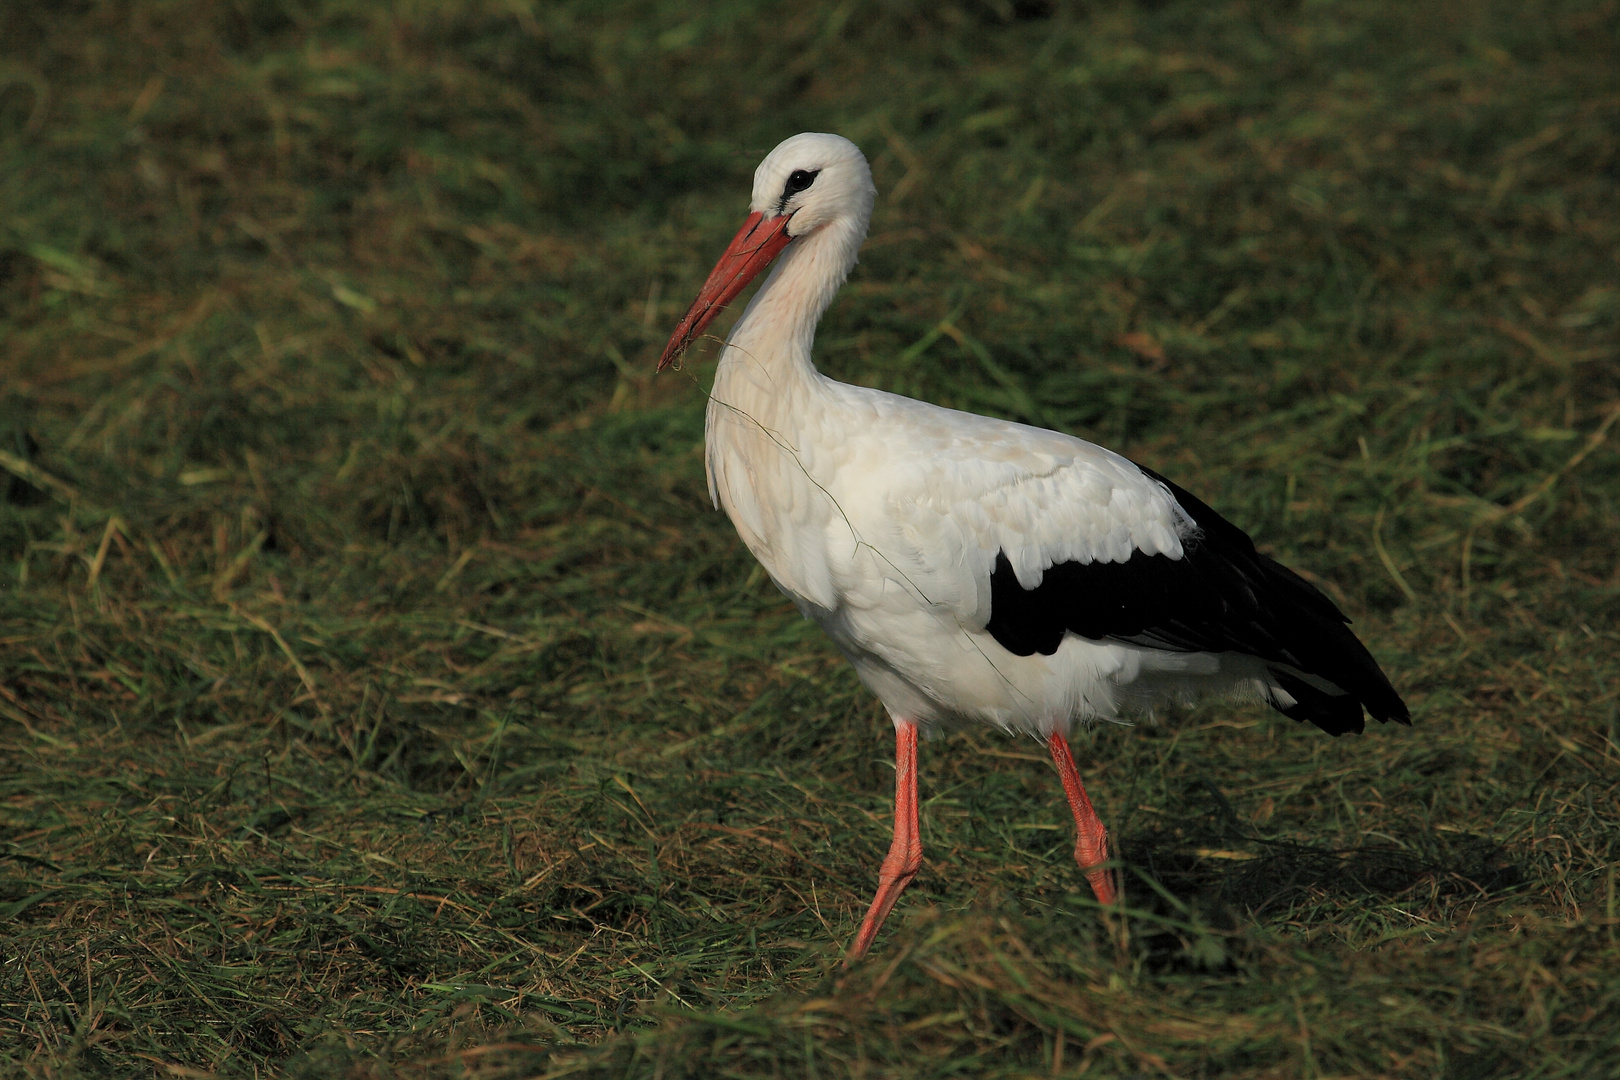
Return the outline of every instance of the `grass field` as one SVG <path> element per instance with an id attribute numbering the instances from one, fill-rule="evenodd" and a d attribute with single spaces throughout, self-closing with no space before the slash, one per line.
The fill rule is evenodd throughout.
<path id="1" fill-rule="evenodd" d="M 693 1077 L 1620 1077 L 1620 65 L 1620 3 L 799 0 L 796 4 L 460 0 L 64 0 L 0 6 L 0 1053 L 5 1076 Z M 1334 740 L 1256 707 L 1214 704 L 1075 738 L 1083 773 L 1126 863 L 1127 911 L 1104 917 L 1069 856 L 1072 825 L 1040 745 L 975 730 L 931 740 L 922 753 L 924 868 L 866 964 L 839 970 L 888 842 L 890 725 L 830 646 L 764 579 L 705 493 L 699 443 L 713 346 L 655 380 L 657 349 L 744 213 L 752 167 L 781 138 L 803 129 L 846 133 L 871 157 L 881 196 L 864 260 L 821 329 L 819 361 L 837 377 L 1093 437 L 1177 479 L 1338 598 L 1413 709 L 1414 726 Z"/>

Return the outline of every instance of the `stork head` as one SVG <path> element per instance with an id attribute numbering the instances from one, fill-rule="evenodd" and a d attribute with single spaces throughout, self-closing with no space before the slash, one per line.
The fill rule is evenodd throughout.
<path id="1" fill-rule="evenodd" d="M 790 221 L 784 226 L 790 237 L 800 237 L 836 219 L 869 218 L 876 192 L 866 159 L 855 144 L 839 135 L 822 133 L 801 133 L 781 142 L 760 164 L 755 172 L 751 210 L 768 220 L 783 216 Z"/>
<path id="2" fill-rule="evenodd" d="M 756 168 L 749 216 L 712 271 L 666 346 L 657 365 L 659 371 L 675 361 L 732 300 L 794 240 L 839 223 L 866 223 L 876 196 L 870 170 L 860 150 L 850 141 L 835 134 L 803 133 L 781 142 Z"/>

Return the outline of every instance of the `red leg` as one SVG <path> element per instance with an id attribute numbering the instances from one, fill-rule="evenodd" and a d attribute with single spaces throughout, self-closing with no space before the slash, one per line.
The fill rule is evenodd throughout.
<path id="1" fill-rule="evenodd" d="M 1049 750 L 1058 771 L 1077 826 L 1077 836 L 1074 854 L 1077 863 L 1089 882 L 1098 901 L 1104 904 L 1114 904 L 1118 898 L 1115 884 L 1109 872 L 1099 865 L 1108 859 L 1107 832 L 1096 815 L 1079 776 L 1067 740 L 1063 734 L 1054 731 L 1048 738 Z"/>
<path id="2" fill-rule="evenodd" d="M 896 788 L 894 833 L 891 847 L 881 867 L 878 890 L 855 940 L 845 958 L 846 965 L 860 959 L 868 950 L 897 899 L 915 876 L 920 866 L 922 852 L 918 822 L 917 780 L 917 726 L 913 721 L 896 721 Z"/>

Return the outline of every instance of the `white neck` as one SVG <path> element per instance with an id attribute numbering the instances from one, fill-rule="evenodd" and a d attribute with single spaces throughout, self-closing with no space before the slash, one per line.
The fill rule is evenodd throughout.
<path id="1" fill-rule="evenodd" d="M 829 389 L 838 385 L 817 372 L 810 357 L 816 325 L 855 262 L 868 222 L 863 214 L 859 220 L 834 220 L 792 241 L 736 325 L 721 356 L 707 410 L 706 463 L 711 497 L 728 512 L 742 539 L 779 585 L 794 595 L 831 603 L 826 591 L 802 576 L 776 546 L 781 538 L 795 533 L 783 527 L 781 515 L 816 504 L 816 497 L 806 486 L 812 467 L 805 456 L 814 432 L 827 439 L 826 424 L 842 416 Z"/>
<path id="2" fill-rule="evenodd" d="M 778 414 L 783 407 L 791 407 L 801 391 L 812 388 L 821 378 L 811 359 L 816 326 L 855 264 L 868 222 L 863 219 L 836 219 L 793 241 L 786 249 L 730 334 L 716 374 L 715 396 L 760 418 L 761 413 Z"/>
<path id="3" fill-rule="evenodd" d="M 837 602 L 828 561 L 817 554 L 819 537 L 838 509 L 825 486 L 837 464 L 822 450 L 846 445 L 845 427 L 860 420 L 860 410 L 849 408 L 849 390 L 818 374 L 810 357 L 817 324 L 854 265 L 869 222 L 875 191 L 864 158 L 847 139 L 810 133 L 784 141 L 757 169 L 750 210 L 763 214 L 788 207 L 787 186 L 802 168 L 814 186 L 791 200 L 793 219 L 803 230 L 782 251 L 775 266 L 735 326 L 721 355 L 707 410 L 705 457 L 711 495 L 733 521 L 740 537 L 776 583 L 805 608 L 831 609 Z"/>

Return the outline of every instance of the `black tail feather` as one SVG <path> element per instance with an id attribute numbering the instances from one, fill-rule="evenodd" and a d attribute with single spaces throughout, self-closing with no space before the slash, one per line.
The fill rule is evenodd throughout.
<path id="1" fill-rule="evenodd" d="M 1321 690 L 1292 674 L 1272 668 L 1268 670 L 1278 687 L 1295 699 L 1295 705 L 1284 706 L 1275 700 L 1270 701 L 1273 708 L 1296 721 L 1309 721 L 1329 734 L 1336 736 L 1347 733 L 1361 734 L 1364 729 L 1363 709 L 1362 702 L 1349 694 L 1332 694 Z"/>

